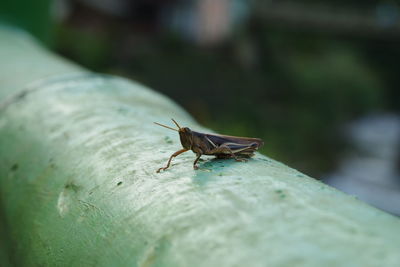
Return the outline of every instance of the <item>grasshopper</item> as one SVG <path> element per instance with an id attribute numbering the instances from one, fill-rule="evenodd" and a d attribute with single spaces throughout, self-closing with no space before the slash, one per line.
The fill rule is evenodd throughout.
<path id="1" fill-rule="evenodd" d="M 173 158 L 187 151 L 192 150 L 197 156 L 193 164 L 194 170 L 198 169 L 197 163 L 202 155 L 213 155 L 217 158 L 233 158 L 237 161 L 247 161 L 246 158 L 253 156 L 255 151 L 265 143 L 260 138 L 254 138 L 230 136 L 225 135 L 209 134 L 193 131 L 187 127 L 181 127 L 173 118 L 172 120 L 179 129 L 175 129 L 165 125 L 155 122 L 154 123 L 158 125 L 178 132 L 180 137 L 180 141 L 183 147 L 184 148 L 171 155 L 169 159 L 166 167 L 162 167 L 157 170 L 157 173 L 168 168 Z"/>

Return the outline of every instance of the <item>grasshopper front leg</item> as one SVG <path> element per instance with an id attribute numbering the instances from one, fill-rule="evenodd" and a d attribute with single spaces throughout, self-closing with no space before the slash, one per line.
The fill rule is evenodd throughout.
<path id="1" fill-rule="evenodd" d="M 157 170 L 157 174 L 158 173 L 162 170 L 164 171 L 165 170 L 168 168 L 169 168 L 171 162 L 173 158 L 187 151 L 188 151 L 188 149 L 184 149 L 186 148 L 182 149 L 176 152 L 172 155 L 171 156 L 169 159 L 166 167 L 162 167 Z"/>
<path id="2" fill-rule="evenodd" d="M 196 171 L 199 167 L 196 165 L 200 158 L 202 154 L 201 153 L 197 153 L 197 156 L 193 164 L 193 167 Z"/>

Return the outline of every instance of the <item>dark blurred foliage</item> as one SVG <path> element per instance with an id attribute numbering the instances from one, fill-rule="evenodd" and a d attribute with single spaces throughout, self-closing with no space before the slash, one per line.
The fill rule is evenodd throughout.
<path id="1" fill-rule="evenodd" d="M 13 0 L 0 0 L 0 21 L 23 28 L 27 30 L 33 34 L 42 41 L 47 43 L 51 42 L 51 33 L 53 26 L 51 18 L 50 6 L 51 0 L 37 0 L 33 1 Z"/>
<path id="2" fill-rule="evenodd" d="M 61 54 L 92 70 L 129 77 L 169 96 L 185 108 L 201 123 L 221 133 L 232 135 L 260 137 L 266 140 L 261 152 L 317 177 L 334 168 L 346 145 L 340 130 L 344 123 L 375 111 L 398 110 L 400 106 L 398 86 L 400 77 L 397 70 L 400 53 L 399 47 L 400 35 L 397 3 L 392 1 L 372 1 L 340 0 L 282 2 L 276 1 L 233 1 L 241 4 L 236 10 L 246 10 L 240 17 L 229 24 L 229 31 L 222 30 L 203 39 L 191 32 L 192 26 L 190 18 L 196 17 L 196 1 L 104 1 L 77 0 L 73 1 L 57 1 L 53 48 Z M 224 12 L 217 13 L 221 15 L 211 26 L 216 27 L 224 23 Z M 184 13 L 177 22 L 171 23 L 172 14 Z M 204 20 L 206 24 L 214 21 L 211 15 Z M 220 6 L 212 11 L 222 11 Z"/>

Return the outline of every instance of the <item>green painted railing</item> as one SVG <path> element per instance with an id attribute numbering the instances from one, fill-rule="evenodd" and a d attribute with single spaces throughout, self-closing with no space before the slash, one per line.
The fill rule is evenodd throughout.
<path id="1" fill-rule="evenodd" d="M 29 36 L 12 29 L 0 28 L 0 259 L 3 265 L 24 266 L 400 266 L 400 220 L 376 209 L 263 155 L 257 155 L 247 163 L 240 163 L 229 160 L 206 160 L 199 164 L 200 170 L 193 170 L 192 165 L 195 155 L 190 152 L 177 157 L 171 169 L 158 175 L 155 170 L 165 164 L 170 154 L 181 148 L 176 132 L 153 125 L 153 121 L 169 124 L 171 116 L 182 124 L 198 130 L 205 130 L 195 123 L 187 113 L 169 99 L 141 85 L 121 78 L 95 74 L 57 57 L 39 47 Z"/>

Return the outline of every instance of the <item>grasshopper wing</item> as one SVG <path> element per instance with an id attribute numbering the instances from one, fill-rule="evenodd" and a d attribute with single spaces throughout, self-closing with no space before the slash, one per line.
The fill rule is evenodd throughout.
<path id="1" fill-rule="evenodd" d="M 264 143 L 261 139 L 257 138 L 241 137 L 222 135 L 212 134 L 205 134 L 206 138 L 210 140 L 217 147 L 223 144 L 242 145 L 247 145 L 247 146 L 255 144 L 257 148 L 261 147 Z"/>
<path id="2" fill-rule="evenodd" d="M 215 148 L 213 151 L 218 158 L 228 158 L 233 156 L 232 153 L 236 156 L 250 157 L 254 155 L 254 153 L 259 147 L 263 145 L 263 141 L 261 139 L 257 138 L 238 137 L 232 136 L 218 135 L 206 134 L 205 137 Z"/>

